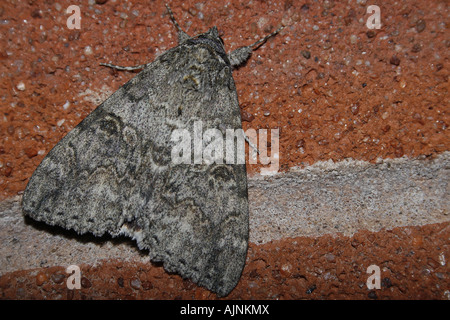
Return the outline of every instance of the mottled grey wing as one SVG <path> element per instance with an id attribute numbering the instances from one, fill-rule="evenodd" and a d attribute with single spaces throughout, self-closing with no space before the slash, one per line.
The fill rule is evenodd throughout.
<path id="1" fill-rule="evenodd" d="M 149 249 L 152 261 L 162 261 L 167 271 L 176 272 L 223 296 L 229 293 L 238 282 L 245 262 L 248 239 L 248 207 L 246 173 L 245 165 L 217 164 L 209 165 L 173 164 L 171 160 L 171 134 L 174 129 L 187 129 L 191 132 L 195 121 L 202 121 L 203 128 L 218 128 L 224 133 L 226 128 L 241 129 L 239 106 L 229 64 L 213 50 L 201 44 L 182 45 L 166 52 L 117 91 L 61 140 L 47 155 L 31 177 L 23 197 L 23 211 L 30 217 L 82 233 L 90 232 L 98 236 L 107 233 L 115 236 L 123 234 L 133 237 L 141 249 Z"/>

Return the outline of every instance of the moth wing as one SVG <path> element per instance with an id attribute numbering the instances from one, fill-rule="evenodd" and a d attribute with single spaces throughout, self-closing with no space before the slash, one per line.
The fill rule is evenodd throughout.
<path id="1" fill-rule="evenodd" d="M 222 128 L 240 129 L 241 123 L 238 102 L 230 67 L 215 53 L 200 45 L 181 45 L 166 52 L 117 91 L 63 138 L 47 155 L 31 177 L 23 197 L 23 211 L 30 217 L 82 233 L 90 232 L 98 236 L 108 233 L 114 236 L 124 234 L 136 239 L 138 247 L 148 249 L 152 261 L 161 261 L 168 271 L 175 272 L 223 296 L 229 293 L 238 282 L 245 262 L 248 239 L 248 202 L 245 164 L 174 164 L 171 160 L 172 141 L 170 136 L 175 128 L 192 132 L 194 121 L 202 121 L 203 128 Z"/>

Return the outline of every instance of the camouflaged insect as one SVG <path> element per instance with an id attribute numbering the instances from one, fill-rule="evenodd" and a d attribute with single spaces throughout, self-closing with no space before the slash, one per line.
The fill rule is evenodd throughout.
<path id="1" fill-rule="evenodd" d="M 171 132 L 176 129 L 191 129 L 195 121 L 202 121 L 204 127 L 221 129 L 241 129 L 240 109 L 231 70 L 246 61 L 254 49 L 281 29 L 250 46 L 242 47 L 227 55 L 216 27 L 191 38 L 177 24 L 169 7 L 166 7 L 178 31 L 179 45 L 167 51 L 151 63 L 131 68 L 106 65 L 120 70 L 144 69 L 113 94 L 61 140 L 47 155 L 31 177 L 23 197 L 23 212 L 33 219 L 74 230 L 80 234 L 89 233 L 99 236 L 107 233 L 113 236 L 125 235 L 135 239 L 140 249 L 148 249 L 152 261 L 161 262 L 167 271 L 176 273 L 222 296 L 229 294 L 239 281 L 245 262 L 248 244 L 249 224 L 246 171 L 245 164 L 173 164 L 171 160 Z"/>

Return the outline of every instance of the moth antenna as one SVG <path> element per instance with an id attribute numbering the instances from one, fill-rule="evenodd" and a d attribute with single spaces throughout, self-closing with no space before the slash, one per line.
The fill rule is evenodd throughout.
<path id="1" fill-rule="evenodd" d="M 173 13 L 169 5 L 167 4 L 165 4 L 166 7 L 170 17 L 178 32 L 178 42 L 180 43 L 190 38 L 190 36 L 184 31 L 182 29 L 179 25 L 175 18 Z"/>
<path id="2" fill-rule="evenodd" d="M 170 17 L 172 21 L 176 28 L 177 28 L 178 32 L 184 32 L 181 28 L 176 20 L 172 11 L 169 5 L 167 4 L 165 4 L 166 7 Z"/>
<path id="3" fill-rule="evenodd" d="M 240 47 L 228 54 L 228 57 L 231 65 L 233 69 L 237 68 L 242 65 L 242 64 L 248 60 L 254 50 L 255 50 L 270 38 L 278 34 L 281 30 L 285 28 L 286 27 L 282 26 L 280 28 L 268 35 L 263 38 L 260 39 L 251 45 Z"/>
<path id="4" fill-rule="evenodd" d="M 282 30 L 286 27 L 285 26 L 281 26 L 275 31 L 261 39 L 260 39 L 248 47 L 252 48 L 252 50 L 256 50 L 258 47 L 264 43 L 270 38 L 276 35 Z"/>

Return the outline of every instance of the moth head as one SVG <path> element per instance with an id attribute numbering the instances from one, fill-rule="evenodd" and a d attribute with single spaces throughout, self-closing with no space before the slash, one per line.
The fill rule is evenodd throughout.
<path id="1" fill-rule="evenodd" d="M 208 39 L 219 43 L 222 44 L 222 48 L 224 45 L 224 43 L 216 26 L 215 26 L 211 28 L 206 32 L 202 34 L 197 35 L 196 37 L 199 38 L 206 38 Z"/>
<path id="2" fill-rule="evenodd" d="M 195 36 L 188 40 L 192 43 L 200 43 L 205 44 L 215 50 L 218 54 L 222 56 L 226 56 L 226 53 L 223 40 L 220 36 L 218 29 L 215 26 L 211 28 L 206 32 Z"/>
<path id="3" fill-rule="evenodd" d="M 223 49 L 225 50 L 224 46 L 224 42 L 220 35 L 219 31 L 216 26 L 214 26 L 208 30 L 208 32 L 210 35 L 212 37 L 217 40 L 218 39 L 222 45 Z"/>

